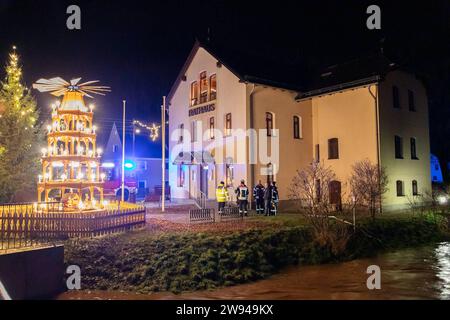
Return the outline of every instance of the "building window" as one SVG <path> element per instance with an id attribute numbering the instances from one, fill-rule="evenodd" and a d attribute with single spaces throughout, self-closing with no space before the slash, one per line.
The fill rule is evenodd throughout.
<path id="1" fill-rule="evenodd" d="M 197 140 L 197 121 L 193 121 L 191 124 L 191 142 L 196 142 Z"/>
<path id="2" fill-rule="evenodd" d="M 232 117 L 231 113 L 227 113 L 225 117 L 225 136 L 229 136 L 231 135 L 232 123 Z"/>
<path id="3" fill-rule="evenodd" d="M 408 101 L 409 111 L 416 111 L 415 101 L 414 92 L 412 90 L 408 90 Z"/>
<path id="4" fill-rule="evenodd" d="M 328 159 L 339 159 L 339 153 L 338 138 L 333 138 L 328 140 Z"/>
<path id="5" fill-rule="evenodd" d="M 216 74 L 214 74 L 210 76 L 209 84 L 210 96 L 210 100 L 215 100 L 217 97 L 217 85 Z"/>
<path id="6" fill-rule="evenodd" d="M 294 139 L 301 139 L 302 137 L 302 118 L 298 116 L 294 116 L 293 119 L 293 129 Z"/>
<path id="7" fill-rule="evenodd" d="M 315 156 L 316 162 L 320 162 L 320 145 L 318 144 L 316 144 L 315 149 Z"/>
<path id="8" fill-rule="evenodd" d="M 119 146 L 117 145 L 113 145 L 113 149 L 112 152 L 114 153 L 118 152 Z"/>
<path id="9" fill-rule="evenodd" d="M 147 161 L 138 161 L 138 168 L 139 170 L 143 170 L 143 171 L 147 170 Z"/>
<path id="10" fill-rule="evenodd" d="M 181 143 L 183 143 L 184 139 L 184 124 L 180 124 L 179 127 L 179 138 L 178 142 Z"/>
<path id="11" fill-rule="evenodd" d="M 182 165 L 178 165 L 177 168 L 177 183 L 178 187 L 184 187 L 185 179 L 185 173 L 183 169 Z"/>
<path id="12" fill-rule="evenodd" d="M 400 109 L 400 101 L 399 90 L 397 86 L 393 86 L 392 88 L 393 102 L 393 107 L 397 109 Z"/>
<path id="13" fill-rule="evenodd" d="M 267 183 L 270 184 L 274 181 L 274 165 L 270 163 L 267 166 Z"/>
<path id="14" fill-rule="evenodd" d="M 318 178 L 315 182 L 315 191 L 316 199 L 319 203 L 321 200 L 321 192 L 322 194 L 321 187 L 321 180 L 319 179 Z"/>
<path id="15" fill-rule="evenodd" d="M 209 122 L 209 131 L 210 139 L 214 139 L 215 137 L 215 121 L 214 117 L 210 117 Z"/>
<path id="16" fill-rule="evenodd" d="M 396 135 L 395 138 L 395 158 L 398 159 L 403 159 L 403 142 L 401 137 Z"/>
<path id="17" fill-rule="evenodd" d="M 197 104 L 198 102 L 198 83 L 199 82 L 195 81 L 191 83 L 190 98 L 190 105 L 193 106 Z"/>
<path id="18" fill-rule="evenodd" d="M 234 169 L 233 164 L 226 164 L 225 181 L 226 186 L 228 187 L 233 185 L 234 177 Z"/>
<path id="19" fill-rule="evenodd" d="M 138 189 L 145 189 L 147 186 L 147 181 L 145 180 L 139 180 L 138 183 Z"/>
<path id="20" fill-rule="evenodd" d="M 272 136 L 273 130 L 273 114 L 269 112 L 266 112 L 266 126 L 267 136 Z"/>
<path id="21" fill-rule="evenodd" d="M 418 185 L 416 180 L 413 180 L 412 183 L 412 194 L 415 196 L 419 195 L 418 190 Z"/>
<path id="22" fill-rule="evenodd" d="M 208 83 L 206 71 L 204 71 L 200 73 L 200 103 L 202 103 L 207 102 L 208 90 Z"/>
<path id="23" fill-rule="evenodd" d="M 404 188 L 403 181 L 397 180 L 396 183 L 396 188 L 397 196 L 399 197 L 404 196 Z"/>
<path id="24" fill-rule="evenodd" d="M 416 138 L 410 138 L 410 143 L 411 155 L 411 159 L 416 160 L 418 160 L 417 154 L 416 143 Z"/>

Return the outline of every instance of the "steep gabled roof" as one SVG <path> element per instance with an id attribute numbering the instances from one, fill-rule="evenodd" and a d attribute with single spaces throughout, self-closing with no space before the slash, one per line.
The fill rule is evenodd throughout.
<path id="1" fill-rule="evenodd" d="M 192 61 L 200 48 L 204 49 L 216 59 L 221 64 L 231 71 L 237 77 L 243 82 L 248 82 L 297 91 L 302 87 L 302 73 L 297 65 L 284 62 L 274 61 L 269 59 L 247 54 L 243 52 L 239 52 L 226 47 L 203 43 L 197 39 L 188 57 L 180 71 L 168 95 L 169 102 L 186 73 Z"/>

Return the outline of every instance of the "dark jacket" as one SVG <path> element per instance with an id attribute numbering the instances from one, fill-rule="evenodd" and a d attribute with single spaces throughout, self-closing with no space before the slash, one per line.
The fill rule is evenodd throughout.
<path id="1" fill-rule="evenodd" d="M 253 197 L 256 199 L 264 199 L 265 189 L 263 185 L 259 184 L 255 186 L 253 190 Z"/>

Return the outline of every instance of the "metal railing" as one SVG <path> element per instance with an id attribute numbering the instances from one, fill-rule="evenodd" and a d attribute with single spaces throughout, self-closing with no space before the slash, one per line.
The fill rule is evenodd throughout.
<path id="1" fill-rule="evenodd" d="M 115 207 L 109 207 L 103 210 L 95 211 L 75 212 L 77 213 L 44 210 L 44 206 L 24 204 L 16 204 L 14 205 L 4 205 L 0 206 L 0 250 L 4 250 L 20 248 L 43 244 L 53 243 L 70 238 L 81 238 L 92 237 L 121 232 L 144 226 L 145 224 L 145 208 L 142 206 L 132 206 L 119 208 Z"/>
<path id="2" fill-rule="evenodd" d="M 215 222 L 215 210 L 211 208 L 207 208 L 209 209 L 193 209 L 189 210 L 189 222 L 192 223 L 211 223 Z"/>
<path id="3" fill-rule="evenodd" d="M 205 193 L 199 190 L 198 189 L 197 197 L 195 199 L 195 203 L 199 209 L 206 209 L 207 197 Z"/>

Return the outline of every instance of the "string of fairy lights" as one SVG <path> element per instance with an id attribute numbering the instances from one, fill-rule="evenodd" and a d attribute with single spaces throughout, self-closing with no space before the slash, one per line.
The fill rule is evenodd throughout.
<path id="1" fill-rule="evenodd" d="M 161 127 L 161 125 L 157 125 L 154 123 L 153 123 L 150 125 L 148 125 L 138 120 L 134 120 L 133 123 L 134 126 L 139 127 L 135 129 L 135 133 L 139 134 L 141 131 L 141 129 L 147 130 L 149 132 L 149 136 L 152 141 L 155 141 L 159 136 L 159 131 Z"/>

